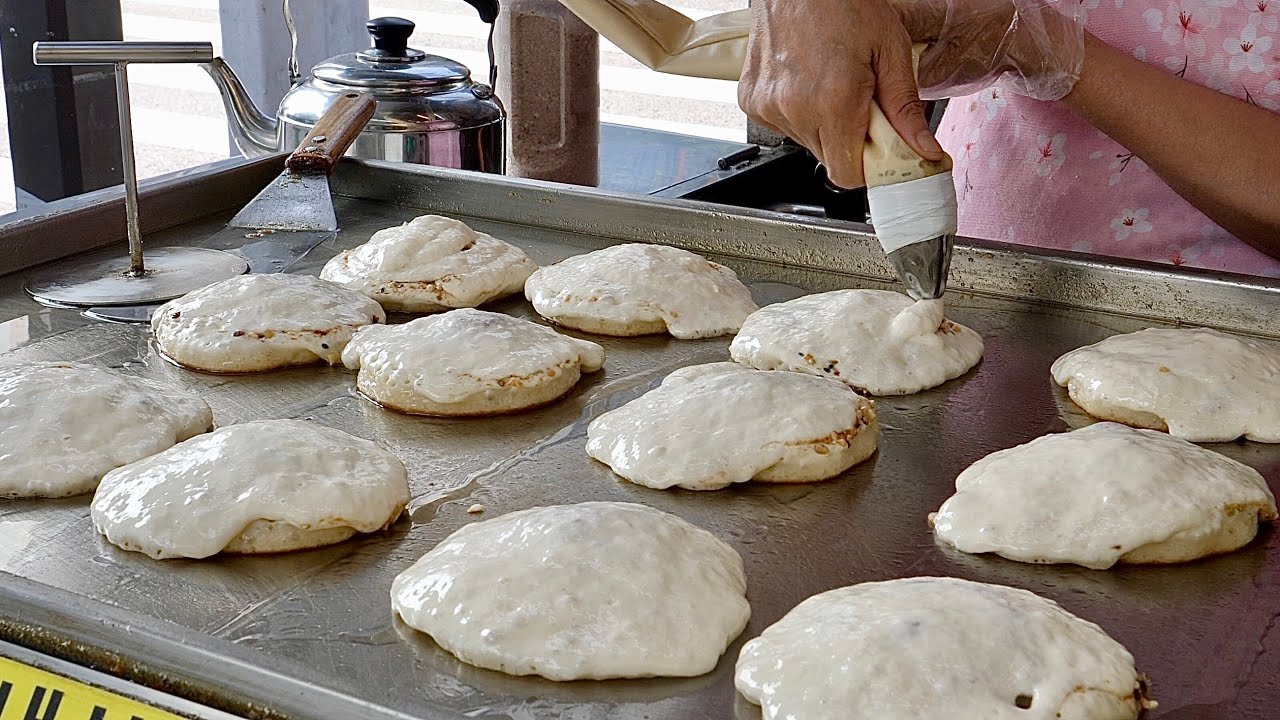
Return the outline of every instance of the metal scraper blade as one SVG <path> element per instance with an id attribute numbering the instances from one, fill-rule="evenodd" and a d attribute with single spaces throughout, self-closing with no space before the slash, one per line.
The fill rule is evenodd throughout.
<path id="1" fill-rule="evenodd" d="M 229 226 L 253 230 L 327 231 L 334 232 L 338 227 L 328 180 L 326 172 L 309 172 L 301 173 L 289 170 L 281 174 L 267 186 L 230 221 Z"/>
<path id="2" fill-rule="evenodd" d="M 317 246 L 337 235 L 336 230 L 296 231 L 227 227 L 201 244 L 207 248 L 225 250 L 240 255 L 248 262 L 250 273 L 278 273 L 287 271 Z"/>

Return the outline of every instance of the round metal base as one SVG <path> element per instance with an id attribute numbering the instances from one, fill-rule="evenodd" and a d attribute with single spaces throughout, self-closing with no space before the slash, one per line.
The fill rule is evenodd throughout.
<path id="1" fill-rule="evenodd" d="M 149 323 L 153 312 L 161 305 L 157 304 L 142 305 L 96 306 L 84 309 L 81 314 L 89 319 L 113 323 L 132 324 L 140 324 Z"/>
<path id="2" fill-rule="evenodd" d="M 226 252 L 201 248 L 166 247 L 146 250 L 146 273 L 140 277 L 131 276 L 129 257 L 120 257 L 97 261 L 71 260 L 42 272 L 28 280 L 26 290 L 36 301 L 50 304 L 73 307 L 146 304 L 169 300 L 218 281 L 244 274 L 249 267 L 242 258 Z"/>

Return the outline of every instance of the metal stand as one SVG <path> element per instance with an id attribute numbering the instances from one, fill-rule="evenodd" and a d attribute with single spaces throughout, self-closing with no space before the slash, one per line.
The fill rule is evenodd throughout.
<path id="1" fill-rule="evenodd" d="M 144 258 L 138 211 L 137 183 L 127 79 L 127 65 L 132 62 L 165 63 L 199 63 L 213 60 L 211 43 L 93 42 L 36 42 L 33 49 L 34 62 L 38 65 L 110 64 L 114 66 L 119 116 L 122 165 L 124 180 L 129 257 L 98 261 L 72 260 L 30 277 L 25 290 L 38 301 L 54 305 L 78 307 L 151 303 L 172 299 L 212 283 L 242 274 L 249 268 L 243 259 L 229 253 L 201 248 L 169 247 L 154 249 Z"/>

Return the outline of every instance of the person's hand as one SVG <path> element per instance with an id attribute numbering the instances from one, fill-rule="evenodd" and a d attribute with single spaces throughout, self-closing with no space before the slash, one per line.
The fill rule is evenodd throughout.
<path id="1" fill-rule="evenodd" d="M 893 4 L 913 42 L 926 42 L 929 47 L 919 61 L 919 95 L 928 99 L 969 95 L 998 82 L 1012 92 L 1041 100 L 1058 100 L 1068 94 L 1080 76 L 1084 58 L 1084 14 L 1077 0 L 893 0 Z"/>
<path id="2" fill-rule="evenodd" d="M 931 161 L 940 161 L 945 155 L 930 131 L 917 90 L 912 64 L 911 37 L 888 0 L 754 0 L 746 60 L 738 87 L 739 104 L 756 121 L 795 140 L 810 150 L 825 165 L 830 181 L 849 189 L 863 184 L 862 156 L 868 128 L 870 103 L 873 97 L 894 129 L 916 153 Z"/>

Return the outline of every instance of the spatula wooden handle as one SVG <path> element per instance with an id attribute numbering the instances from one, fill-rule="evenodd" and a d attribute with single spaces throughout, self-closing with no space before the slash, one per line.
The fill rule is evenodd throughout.
<path id="1" fill-rule="evenodd" d="M 286 167 L 297 172 L 317 171 L 330 172 L 334 166 L 363 130 L 375 112 L 376 100 L 364 93 L 350 92 L 339 96 L 317 122 L 312 129 L 286 161 Z"/>

